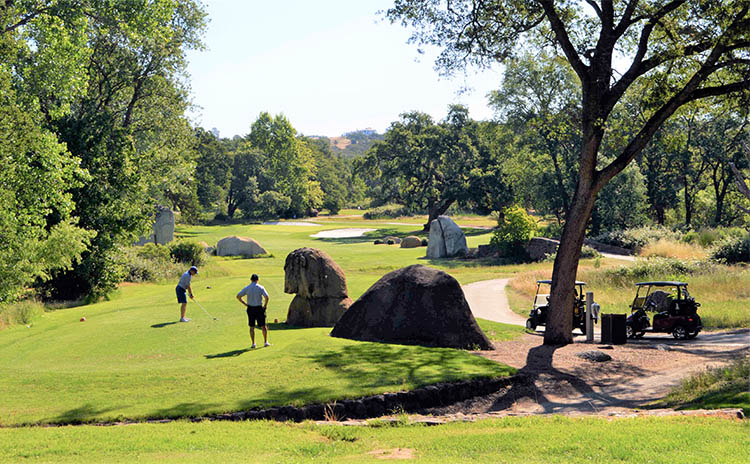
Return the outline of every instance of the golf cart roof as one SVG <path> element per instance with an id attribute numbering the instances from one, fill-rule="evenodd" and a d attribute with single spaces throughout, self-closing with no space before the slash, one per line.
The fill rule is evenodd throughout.
<path id="1" fill-rule="evenodd" d="M 552 284 L 552 280 L 538 280 L 537 283 L 540 284 L 547 284 L 551 285 Z M 586 283 L 581 281 L 577 281 L 576 280 L 575 285 L 586 285 Z"/>
<path id="2" fill-rule="evenodd" d="M 671 281 L 652 281 L 648 282 L 641 282 L 634 284 L 637 286 L 647 286 L 645 285 L 654 286 L 687 286 L 687 282 Z"/>

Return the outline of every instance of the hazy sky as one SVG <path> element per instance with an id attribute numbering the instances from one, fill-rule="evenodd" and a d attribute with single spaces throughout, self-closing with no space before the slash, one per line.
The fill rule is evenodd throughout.
<path id="1" fill-rule="evenodd" d="M 468 104 L 473 119 L 486 119 L 492 115 L 486 104 L 486 92 L 499 86 L 499 71 L 472 72 L 450 79 L 441 78 L 433 68 L 435 55 L 418 55 L 416 45 L 406 44 L 410 31 L 399 25 L 392 25 L 376 12 L 393 6 L 390 0 L 204 0 L 210 19 L 205 39 L 207 50 L 188 54 L 193 100 L 200 108 L 191 116 L 195 123 L 207 129 L 216 127 L 223 137 L 247 134 L 252 123 L 261 111 L 285 114 L 298 131 L 307 135 L 337 136 L 345 132 L 370 127 L 382 132 L 403 112 L 417 110 L 431 114 L 437 120 L 444 118 L 450 103 Z M 469 86 L 474 91 L 459 95 L 458 90 Z"/>

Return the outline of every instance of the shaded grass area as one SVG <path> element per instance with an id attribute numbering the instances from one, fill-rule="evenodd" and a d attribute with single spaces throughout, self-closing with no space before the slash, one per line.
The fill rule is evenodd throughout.
<path id="1" fill-rule="evenodd" d="M 658 272 L 645 275 L 631 276 L 613 272 L 624 266 L 633 266 L 613 259 L 602 260 L 601 268 L 595 268 L 590 260 L 582 261 L 577 279 L 587 282 L 585 290 L 594 292 L 594 300 L 600 304 L 603 313 L 630 314 L 629 307 L 635 295 L 635 282 L 650 280 L 681 280 L 687 282 L 689 291 L 701 305 L 698 311 L 705 328 L 737 328 L 750 326 L 750 270 L 744 267 L 716 265 L 706 272 L 693 275 L 670 272 Z M 531 306 L 536 288 L 536 279 L 550 279 L 551 272 L 543 271 L 535 271 L 518 276 L 511 280 L 508 286 L 509 303 L 515 312 L 527 316 Z M 661 266 L 652 266 L 657 269 Z"/>
<path id="2" fill-rule="evenodd" d="M 742 408 L 745 415 L 750 414 L 750 356 L 746 355 L 727 366 L 707 369 L 684 380 L 680 386 L 663 399 L 654 403 L 654 407 L 666 407 L 680 409 L 708 409 L 731 408 Z"/>
<path id="3" fill-rule="evenodd" d="M 483 463 L 573 463 L 586 462 L 653 463 L 744 463 L 750 440 L 747 422 L 695 417 L 647 418 L 609 420 L 600 418 L 530 417 L 486 420 L 475 423 L 455 423 L 433 427 L 410 425 L 360 427 L 262 422 L 217 422 L 154 424 L 140 424 L 123 427 L 77 427 L 0 429 L 0 462 L 125 462 L 137 458 L 138 462 L 264 462 L 275 463 L 298 462 L 382 462 L 383 458 L 401 456 L 428 463 L 462 462 Z"/>
<path id="4" fill-rule="evenodd" d="M 502 341 L 509 341 L 518 338 L 526 332 L 525 328 L 520 326 L 508 324 L 476 318 L 478 325 L 491 341 L 501 342 Z"/>

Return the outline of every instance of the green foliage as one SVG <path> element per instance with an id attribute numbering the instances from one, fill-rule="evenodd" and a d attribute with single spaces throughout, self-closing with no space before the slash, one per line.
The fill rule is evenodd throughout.
<path id="1" fill-rule="evenodd" d="M 68 189 L 79 187 L 87 178 L 86 172 L 80 169 L 79 159 L 69 156 L 54 134 L 42 129 L 18 99 L 11 86 L 11 77 L 6 66 L 0 64 L 0 187 L 0 237 L 0 304 L 15 300 L 37 279 L 47 281 L 52 270 L 71 269 L 96 233 L 79 227 L 73 214 L 74 204 Z"/>
<path id="2" fill-rule="evenodd" d="M 394 218 L 409 216 L 413 214 L 412 210 L 405 206 L 396 204 L 387 204 L 368 210 L 363 214 L 363 218 L 368 220 Z"/>
<path id="3" fill-rule="evenodd" d="M 723 241 L 740 238 L 747 234 L 747 231 L 739 227 L 732 227 L 726 228 L 723 227 L 719 228 L 702 228 L 696 231 L 692 229 L 684 234 L 682 240 L 687 243 L 699 245 L 706 248 Z"/>
<path id="4" fill-rule="evenodd" d="M 125 281 L 130 282 L 156 282 L 175 277 L 180 273 L 182 267 L 175 263 L 170 252 L 170 247 L 150 243 L 140 247 L 130 247 L 123 250 L 123 262 Z"/>
<path id="5" fill-rule="evenodd" d="M 227 146 L 223 143 L 212 133 L 199 128 L 196 131 L 196 150 L 198 154 L 196 161 L 195 175 L 196 179 L 196 193 L 201 206 L 208 208 L 217 204 L 225 198 L 230 182 L 230 172 L 232 165 L 232 160 L 228 152 Z"/>
<path id="6" fill-rule="evenodd" d="M 634 265 L 605 269 L 603 272 L 606 280 L 610 281 L 612 285 L 619 286 L 629 286 L 639 281 L 660 280 L 682 280 L 689 276 L 709 274 L 716 271 L 716 264 L 709 261 L 697 260 L 686 260 L 667 258 L 651 258 L 646 260 L 637 260 Z"/>
<path id="7" fill-rule="evenodd" d="M 717 245 L 715 249 L 711 253 L 711 259 L 729 264 L 740 263 L 750 263 L 750 235 L 746 235 L 743 237 L 729 238 Z"/>
<path id="8" fill-rule="evenodd" d="M 536 231 L 536 223 L 532 217 L 528 215 L 525 209 L 519 206 L 514 206 L 505 208 L 498 220 L 498 226 L 493 233 L 490 244 L 494 246 L 506 256 L 513 256 L 523 250 L 523 246 L 533 237 Z"/>
<path id="9" fill-rule="evenodd" d="M 269 190 L 270 191 L 263 192 L 258 198 L 255 213 L 256 216 L 262 219 L 268 219 L 281 216 L 290 210 L 291 200 L 292 199 L 278 192 Z"/>
<path id="10" fill-rule="evenodd" d="M 203 246 L 197 243 L 188 241 L 178 241 L 169 245 L 169 253 L 172 259 L 177 262 L 187 264 L 193 266 L 200 266 L 206 263 L 207 257 Z"/>
<path id="11" fill-rule="evenodd" d="M 33 322 L 45 312 L 44 306 L 40 303 L 36 301 L 28 299 L 12 303 L 0 304 L 0 329 L 11 326 L 22 324 L 29 324 Z"/>
<path id="12" fill-rule="evenodd" d="M 580 259 L 598 259 L 602 257 L 601 253 L 600 253 L 595 249 L 589 246 L 583 245 L 581 250 Z M 546 262 L 554 262 L 556 258 L 556 253 L 548 254 L 544 260 Z"/>
<path id="13" fill-rule="evenodd" d="M 637 252 L 648 244 L 663 239 L 675 241 L 679 241 L 681 237 L 681 233 L 662 227 L 656 226 L 644 227 L 612 231 L 592 237 L 592 240 L 602 243 L 629 249 Z"/>

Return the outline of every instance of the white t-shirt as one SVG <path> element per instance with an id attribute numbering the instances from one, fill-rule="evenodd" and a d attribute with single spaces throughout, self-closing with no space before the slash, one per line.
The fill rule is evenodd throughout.
<path id="1" fill-rule="evenodd" d="M 264 287 L 260 285 L 253 281 L 251 284 L 245 287 L 238 293 L 237 297 L 247 296 L 247 304 L 250 306 L 262 306 L 262 296 L 268 297 L 268 294 Z"/>

